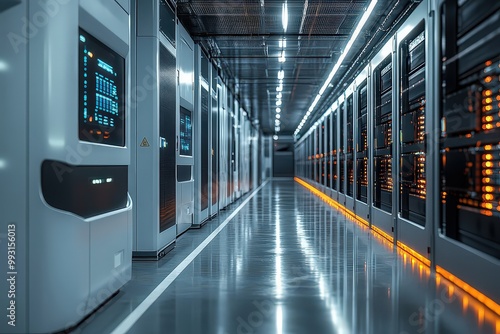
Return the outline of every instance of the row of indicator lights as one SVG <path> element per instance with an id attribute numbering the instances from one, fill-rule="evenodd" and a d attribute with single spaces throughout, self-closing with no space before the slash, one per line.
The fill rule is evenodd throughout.
<path id="1" fill-rule="evenodd" d="M 500 315 L 500 305 L 476 289 L 439 266 L 436 266 L 436 272 L 447 280 L 454 284 L 499 315 Z M 369 223 L 357 216 L 346 208 L 302 179 L 295 177 L 295 181 L 302 185 L 323 199 L 329 204 L 343 213 L 347 216 L 364 225 L 369 227 Z M 398 248 L 403 251 L 417 261 L 429 267 L 430 267 L 430 260 L 403 243 L 399 241 L 397 243 Z M 388 247 L 392 245 L 394 241 L 393 237 L 382 230 L 373 225 L 372 224 L 371 228 L 375 235 L 381 236 L 388 243 Z M 497 333 L 500 333 L 500 326 L 497 322 Z M 439 275 L 436 279 L 439 285 Z"/>
<path id="2" fill-rule="evenodd" d="M 109 183 L 113 182 L 113 178 L 109 177 L 110 178 L 104 178 L 92 179 L 91 182 L 93 185 L 108 183 Z"/>

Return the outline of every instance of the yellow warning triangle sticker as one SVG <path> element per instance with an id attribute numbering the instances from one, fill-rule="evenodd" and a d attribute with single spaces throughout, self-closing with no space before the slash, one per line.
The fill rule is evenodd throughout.
<path id="1" fill-rule="evenodd" d="M 145 138 L 147 137 L 144 137 L 140 145 L 140 147 L 149 147 L 150 145 L 147 139 Z"/>

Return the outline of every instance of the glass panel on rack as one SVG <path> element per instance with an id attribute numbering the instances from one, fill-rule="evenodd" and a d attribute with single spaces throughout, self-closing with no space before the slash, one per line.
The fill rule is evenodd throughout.
<path id="1" fill-rule="evenodd" d="M 500 37 L 498 22 L 500 18 L 500 2 L 483 0 L 446 0 L 442 9 L 442 39 L 446 41 L 443 46 L 442 57 L 444 62 L 442 75 L 443 99 L 441 119 L 441 184 L 442 206 L 441 229 L 445 235 L 495 257 L 500 259 L 500 91 L 500 53 L 496 43 Z"/>

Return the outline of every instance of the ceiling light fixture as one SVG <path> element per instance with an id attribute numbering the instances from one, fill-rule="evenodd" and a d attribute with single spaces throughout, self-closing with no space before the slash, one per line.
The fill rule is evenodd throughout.
<path id="1" fill-rule="evenodd" d="M 278 59 L 278 60 L 280 63 L 284 63 L 286 61 L 285 52 L 283 49 L 280 56 Z"/>
<path id="2" fill-rule="evenodd" d="M 281 108 L 277 107 L 276 109 L 276 113 L 280 113 L 281 112 Z"/>
<path id="3" fill-rule="evenodd" d="M 282 80 L 283 78 L 284 80 L 284 70 L 280 70 L 278 73 L 278 79 Z"/>
<path id="4" fill-rule="evenodd" d="M 280 91 L 276 96 L 277 99 L 282 99 L 282 94 Z"/>
<path id="5" fill-rule="evenodd" d="M 281 100 L 277 100 L 276 103 L 277 106 L 281 106 L 282 102 Z"/>
<path id="6" fill-rule="evenodd" d="M 340 67 L 343 61 L 347 55 L 356 39 L 370 16 L 378 0 L 372 0 L 358 23 L 349 40 L 347 44 L 336 63 L 332 69 L 323 85 L 302 120 L 305 124 L 305 122 L 319 101 L 323 94 L 330 84 L 334 76 Z M 294 133 L 294 137 L 298 135 L 301 129 L 298 126 Z"/>
<path id="7" fill-rule="evenodd" d="M 283 29 L 286 33 L 288 22 L 288 11 L 287 2 L 285 1 L 282 6 L 282 21 Z"/>

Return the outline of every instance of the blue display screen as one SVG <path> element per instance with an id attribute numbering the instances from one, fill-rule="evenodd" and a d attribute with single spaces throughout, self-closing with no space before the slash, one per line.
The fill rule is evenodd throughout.
<path id="1" fill-rule="evenodd" d="M 79 33 L 79 140 L 118 146 L 125 146 L 125 59 L 80 28 Z"/>
<path id="2" fill-rule="evenodd" d="M 180 110 L 180 155 L 188 156 L 192 156 L 192 127 L 191 112 L 183 107 L 181 107 Z"/>

